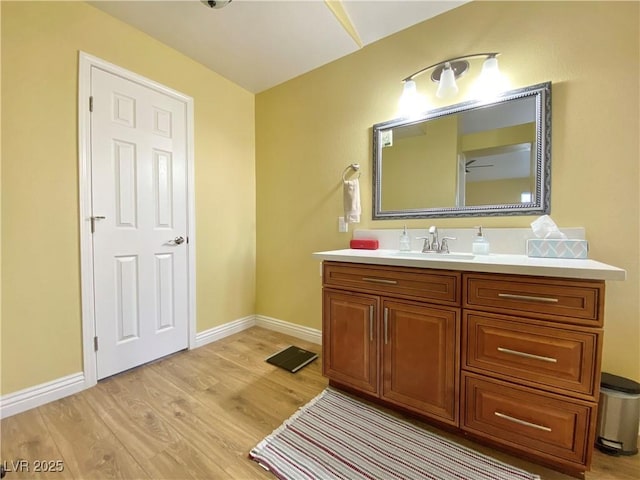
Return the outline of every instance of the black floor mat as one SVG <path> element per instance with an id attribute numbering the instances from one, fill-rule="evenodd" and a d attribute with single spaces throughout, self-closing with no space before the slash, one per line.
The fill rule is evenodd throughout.
<path id="1" fill-rule="evenodd" d="M 270 356 L 265 360 L 269 363 L 284 369 L 290 372 L 294 373 L 318 358 L 317 354 L 313 352 L 305 350 L 295 346 L 290 346 Z"/>

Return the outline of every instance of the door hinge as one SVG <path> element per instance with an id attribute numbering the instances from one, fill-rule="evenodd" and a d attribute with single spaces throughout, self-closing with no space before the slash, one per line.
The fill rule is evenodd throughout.
<path id="1" fill-rule="evenodd" d="M 89 99 L 89 111 L 92 112 L 93 112 L 93 96 L 90 96 Z"/>
<path id="2" fill-rule="evenodd" d="M 187 235 L 186 239 L 186 243 L 189 244 L 189 238 Z"/>
<path id="3" fill-rule="evenodd" d="M 98 337 L 96 336 L 94 336 L 94 351 L 98 351 Z"/>

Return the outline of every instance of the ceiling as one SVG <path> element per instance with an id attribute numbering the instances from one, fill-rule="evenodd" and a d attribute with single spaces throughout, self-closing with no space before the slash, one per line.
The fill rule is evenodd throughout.
<path id="1" fill-rule="evenodd" d="M 97 8 L 127 23 L 188 56 L 251 92 L 258 93 L 353 52 L 364 46 L 465 3 L 465 1 L 399 0 L 386 1 L 372 0 L 345 0 L 328 2 L 337 13 L 330 8 L 324 0 L 234 0 L 222 8 L 209 8 L 199 0 L 165 1 L 114 1 L 88 2 Z M 355 36 L 347 33 L 350 26 L 356 31 Z"/>

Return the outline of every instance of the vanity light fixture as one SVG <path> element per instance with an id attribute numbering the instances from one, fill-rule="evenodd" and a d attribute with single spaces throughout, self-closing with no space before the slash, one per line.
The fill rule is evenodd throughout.
<path id="1" fill-rule="evenodd" d="M 404 87 L 403 93 L 399 102 L 399 109 L 402 116 L 408 116 L 414 113 L 426 111 L 426 99 L 418 94 L 415 82 L 415 78 L 428 71 L 433 70 L 431 74 L 431 80 L 437 84 L 436 97 L 444 99 L 454 97 L 459 91 L 456 81 L 470 69 L 470 65 L 467 59 L 482 57 L 486 57 L 478 81 L 481 85 L 489 87 L 498 85 L 502 87 L 497 58 L 500 52 L 490 52 L 472 54 L 448 59 L 426 67 L 403 79 Z"/>

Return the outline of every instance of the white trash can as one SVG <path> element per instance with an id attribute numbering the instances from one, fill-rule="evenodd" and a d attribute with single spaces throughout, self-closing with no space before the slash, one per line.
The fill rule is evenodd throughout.
<path id="1" fill-rule="evenodd" d="M 596 438 L 596 447 L 605 453 L 612 455 L 633 455 L 639 452 L 637 446 L 640 417 L 640 384 L 632 380 L 603 372 L 602 374 Z"/>

